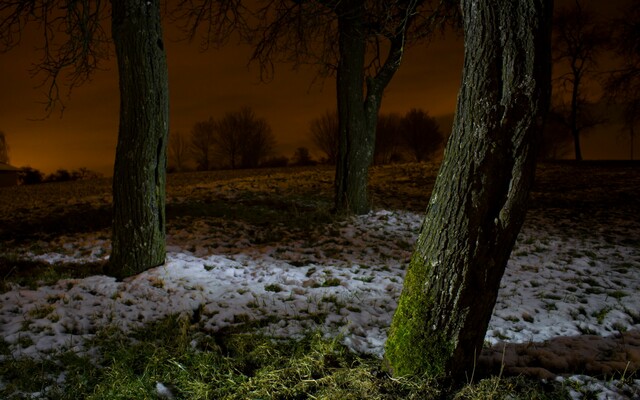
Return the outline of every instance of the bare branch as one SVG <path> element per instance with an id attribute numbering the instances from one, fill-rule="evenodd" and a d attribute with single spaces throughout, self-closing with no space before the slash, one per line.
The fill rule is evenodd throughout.
<path id="1" fill-rule="evenodd" d="M 225 44 L 234 33 L 238 34 L 241 39 L 246 38 L 248 30 L 248 19 L 251 15 L 250 11 L 246 8 L 241 0 L 180 0 L 169 13 L 171 21 L 177 23 L 189 41 L 193 41 L 196 37 L 200 36 L 200 46 L 203 51 L 212 47 L 217 48 Z"/>
<path id="2" fill-rule="evenodd" d="M 76 87 L 90 80 L 94 71 L 99 68 L 100 62 L 108 58 L 110 53 L 109 39 L 103 27 L 104 21 L 109 15 L 106 3 L 102 0 L 17 0 L 0 2 L 0 51 L 7 52 L 20 43 L 24 27 L 29 23 L 37 23 L 42 31 L 42 44 L 39 48 L 42 54 L 40 60 L 34 64 L 30 70 L 32 77 L 40 77 L 41 81 L 37 87 L 44 87 L 46 95 L 45 108 L 48 116 L 57 105 L 63 110 L 65 105 L 61 98 L 60 85 L 66 86 L 69 93 Z"/>

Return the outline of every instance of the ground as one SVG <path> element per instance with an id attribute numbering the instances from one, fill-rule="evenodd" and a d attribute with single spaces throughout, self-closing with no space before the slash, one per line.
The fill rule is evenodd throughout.
<path id="1" fill-rule="evenodd" d="M 333 170 L 327 167 L 172 174 L 168 180 L 168 253 L 165 265 L 120 282 L 99 273 L 110 251 L 110 183 L 108 179 L 0 189 L 0 330 L 3 340 L 3 357 L 42 357 L 64 348 L 84 353 L 84 343 L 107 325 L 133 329 L 168 315 L 183 314 L 205 333 L 244 326 L 277 337 L 296 337 L 318 329 L 327 337 L 337 337 L 353 351 L 381 356 L 387 331 L 402 285 L 403 277 L 438 168 L 430 164 L 405 164 L 373 168 L 371 175 L 372 212 L 360 217 L 338 218 L 330 214 Z M 574 398 L 587 398 L 594 393 L 607 398 L 632 398 L 640 395 L 640 256 L 640 163 L 540 164 L 526 220 L 504 276 L 477 373 L 519 374 L 566 383 Z"/>

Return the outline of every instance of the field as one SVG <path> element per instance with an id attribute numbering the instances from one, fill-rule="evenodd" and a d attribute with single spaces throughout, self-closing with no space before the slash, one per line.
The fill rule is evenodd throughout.
<path id="1" fill-rule="evenodd" d="M 422 380 L 390 379 L 380 367 L 386 333 L 401 290 L 404 273 L 438 169 L 430 164 L 405 164 L 372 168 L 370 186 L 373 211 L 365 216 L 343 218 L 331 215 L 333 169 L 324 167 L 171 174 L 168 179 L 167 264 L 118 283 L 100 273 L 110 251 L 110 183 L 108 179 L 0 189 L 0 398 L 154 398 L 167 392 L 166 398 L 435 398 L 442 389 Z M 465 388 L 453 394 L 459 398 L 635 398 L 640 397 L 640 237 L 640 164 L 618 162 L 541 164 L 539 168 L 525 224 L 510 259 L 476 372 Z"/>

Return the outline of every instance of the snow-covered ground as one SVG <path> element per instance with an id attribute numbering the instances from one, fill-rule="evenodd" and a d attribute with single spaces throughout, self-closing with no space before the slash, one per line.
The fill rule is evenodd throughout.
<path id="1" fill-rule="evenodd" d="M 381 181 L 371 192 L 380 205 L 367 215 L 341 220 L 310 221 L 308 226 L 291 226 L 285 218 L 252 219 L 246 215 L 221 215 L 218 202 L 269 206 L 267 199 L 289 197 L 297 191 L 317 191 L 319 199 L 330 191 L 331 171 L 318 170 L 221 180 L 212 178 L 170 183 L 169 202 L 176 211 L 168 222 L 168 252 L 166 264 L 121 282 L 101 275 L 80 279 L 67 279 L 33 289 L 15 286 L 0 295 L 0 332 L 15 356 L 40 356 L 63 348 L 82 349 L 83 341 L 101 328 L 113 323 L 124 328 L 140 325 L 174 313 L 196 316 L 204 330 L 215 330 L 237 324 L 259 322 L 260 329 L 275 336 L 292 337 L 320 327 L 327 335 L 342 335 L 346 344 L 356 351 L 382 355 L 387 332 L 402 286 L 404 273 L 423 215 L 414 206 L 411 212 L 401 205 L 424 196 L 425 187 L 383 168 L 375 172 Z M 587 200 L 578 201 L 576 207 L 549 207 L 543 190 L 529 212 L 506 271 L 486 337 L 486 345 L 479 368 L 534 375 L 546 379 L 568 380 L 577 399 L 592 391 L 602 398 L 640 398 L 640 252 L 640 219 L 626 208 L 604 205 L 604 209 L 585 206 Z M 68 229 L 61 233 L 29 236 L 14 240 L 4 230 L 0 251 L 17 258 L 56 263 L 100 262 L 109 256 L 109 229 Z M 0 190 L 0 208 L 15 218 L 28 218 L 33 227 L 56 203 L 57 211 L 82 208 L 95 209 L 110 204 L 106 189 L 74 189 L 73 196 L 61 186 L 45 189 L 61 192 L 46 197 L 24 188 Z M 297 213 L 295 218 L 304 220 L 305 212 L 317 205 L 312 197 L 299 196 L 283 213 Z M 403 186 L 397 202 L 384 202 L 383 193 L 396 192 Z M 402 166 L 426 174 L 424 167 Z M 564 191 L 554 196 L 568 196 Z"/>

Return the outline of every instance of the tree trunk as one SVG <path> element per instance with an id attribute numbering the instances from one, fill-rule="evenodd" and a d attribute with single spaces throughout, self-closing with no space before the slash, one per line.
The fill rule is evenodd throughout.
<path id="1" fill-rule="evenodd" d="M 552 0 L 461 0 L 465 38 L 465 60 L 453 134 L 449 141 L 410 265 L 386 345 L 386 360 L 395 375 L 427 375 L 440 379 L 467 379 L 480 352 L 498 292 L 500 282 L 517 235 L 525 217 L 527 196 L 534 177 L 536 150 L 548 106 L 550 89 L 550 27 Z"/>
<path id="2" fill-rule="evenodd" d="M 580 106 L 579 101 L 579 86 L 581 81 L 582 71 L 574 67 L 573 70 L 574 81 L 573 82 L 571 102 L 570 121 L 570 125 L 572 135 L 574 140 L 574 144 L 575 158 L 578 161 L 582 161 L 581 147 L 580 142 L 580 130 L 578 126 L 578 107 Z"/>
<path id="3" fill-rule="evenodd" d="M 372 159 L 375 134 L 372 138 L 366 122 L 363 106 L 364 67 L 365 55 L 365 41 L 363 21 L 364 17 L 364 4 L 359 1 L 346 2 L 344 8 L 349 10 L 338 16 L 339 42 L 339 61 L 336 82 L 339 129 L 339 143 L 335 181 L 335 211 L 359 214 L 364 214 L 369 211 L 368 192 L 368 171 Z"/>
<path id="4" fill-rule="evenodd" d="M 365 81 L 364 77 L 366 44 L 365 3 L 359 0 L 343 1 L 338 9 L 339 49 L 339 60 L 337 72 L 337 85 L 339 132 L 339 146 L 336 163 L 335 194 L 335 210 L 340 213 L 366 214 L 370 209 L 368 194 L 368 172 L 374 156 L 377 120 L 383 92 L 400 66 L 404 51 L 406 32 L 413 18 L 417 3 L 410 3 L 407 7 L 402 25 L 390 39 L 390 47 L 384 63 L 374 77 L 368 77 L 366 81 L 366 97 L 364 91 Z"/>
<path id="5" fill-rule="evenodd" d="M 113 212 L 112 253 L 106 271 L 109 275 L 122 278 L 136 274 L 149 268 L 163 264 L 165 260 L 165 214 L 166 152 L 168 133 L 168 75 L 162 36 L 159 0 L 124 0 L 112 2 L 112 33 L 118 62 L 120 97 L 120 113 L 119 130 L 113 181 Z"/>
<path id="6" fill-rule="evenodd" d="M 634 141 L 635 133 L 633 125 L 633 123 L 630 127 L 630 160 L 634 161 Z"/>

